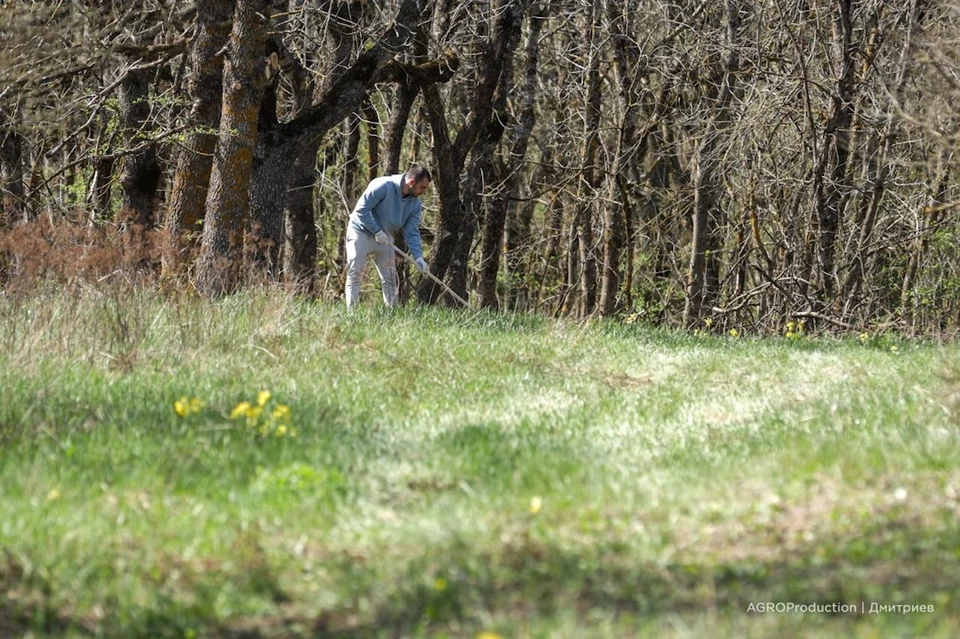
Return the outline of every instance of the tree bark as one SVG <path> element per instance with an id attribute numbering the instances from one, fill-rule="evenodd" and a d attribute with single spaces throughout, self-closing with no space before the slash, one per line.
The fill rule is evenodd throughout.
<path id="1" fill-rule="evenodd" d="M 361 103 L 361 110 L 362 119 L 366 128 L 367 135 L 368 181 L 371 181 L 380 175 L 380 147 L 379 124 L 379 114 L 367 96 Z"/>
<path id="2" fill-rule="evenodd" d="M 161 170 L 155 148 L 151 145 L 138 152 L 125 154 L 121 179 L 122 202 L 118 220 L 129 233 L 136 228 L 147 229 L 154 227 L 154 201 L 161 174 Z M 136 147 L 149 137 L 149 132 L 152 127 L 149 121 L 150 111 L 149 92 L 150 74 L 149 70 L 134 70 L 128 73 L 121 85 L 119 94 L 120 114 L 124 131 L 124 141 L 128 148 Z"/>
<path id="3" fill-rule="evenodd" d="M 197 266 L 196 285 L 201 294 L 211 297 L 232 293 L 240 283 L 240 270 L 243 253 L 244 234 L 250 227 L 250 205 L 249 190 L 253 168 L 253 152 L 257 142 L 258 118 L 265 80 L 263 59 L 265 50 L 267 18 L 270 7 L 270 0 L 239 0 L 236 5 L 227 58 L 225 62 L 220 130 L 212 168 L 210 185 L 206 205 L 201 251 Z"/>
<path id="4" fill-rule="evenodd" d="M 413 104 L 420 92 L 420 84 L 410 80 L 404 80 L 396 86 L 392 102 L 391 115 L 385 128 L 384 139 L 384 171 L 386 175 L 397 174 L 400 170 L 400 159 L 404 137 Z"/>
<path id="5" fill-rule="evenodd" d="M 195 32 L 190 45 L 190 69 L 186 85 L 187 96 L 192 101 L 187 119 L 190 127 L 185 136 L 174 173 L 166 219 L 167 238 L 163 256 L 163 275 L 173 275 L 185 261 L 184 254 L 197 245 L 204 213 L 219 125 L 223 87 L 223 58 L 221 51 L 228 37 L 235 0 L 198 0 Z"/>
<path id="6" fill-rule="evenodd" d="M 316 267 L 318 240 L 313 213 L 314 187 L 316 183 L 316 166 L 320 140 L 304 140 L 301 148 L 297 153 L 290 177 L 290 189 L 287 195 L 287 208 L 285 212 L 285 232 L 283 258 L 284 262 L 284 278 L 290 288 L 299 293 L 312 294 L 316 278 Z"/>

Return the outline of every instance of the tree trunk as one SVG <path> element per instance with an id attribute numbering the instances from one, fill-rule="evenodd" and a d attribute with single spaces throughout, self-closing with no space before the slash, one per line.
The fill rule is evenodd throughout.
<path id="1" fill-rule="evenodd" d="M 843 192 L 847 187 L 847 164 L 850 153 L 850 128 L 854 111 L 855 59 L 856 53 L 853 41 L 853 0 L 838 0 L 837 25 L 841 40 L 837 43 L 840 50 L 840 73 L 833 101 L 833 112 L 824 130 L 824 138 L 814 172 L 814 212 L 818 225 L 818 264 L 820 284 L 820 299 L 824 307 L 829 306 L 836 288 L 837 274 L 835 261 L 837 236 L 842 214 Z"/>
<path id="2" fill-rule="evenodd" d="M 2 199 L 0 205 L 0 230 L 6 229 L 23 220 L 25 213 L 25 198 L 23 164 L 24 160 L 23 146 L 24 142 L 22 136 L 12 126 L 0 130 L 0 192 Z"/>
<path id="3" fill-rule="evenodd" d="M 740 21 L 740 10 L 736 0 L 726 0 L 728 53 L 723 77 L 711 118 L 695 156 L 693 173 L 694 199 L 693 232 L 687 291 L 683 322 L 689 328 L 694 327 L 702 317 L 704 307 L 713 305 L 718 294 L 720 262 L 718 230 L 722 220 L 722 213 L 719 206 L 720 187 L 718 173 L 718 147 L 729 125 L 731 104 L 735 94 L 739 60 L 737 51 Z"/>
<path id="4" fill-rule="evenodd" d="M 151 145 L 139 151 L 125 155 L 121 179 L 122 201 L 118 222 L 129 232 L 135 228 L 146 229 L 152 228 L 155 222 L 153 208 L 154 199 L 161 175 L 161 171 L 155 148 Z M 149 70 L 135 70 L 129 72 L 121 84 L 119 94 L 120 114 L 124 131 L 124 142 L 129 150 L 136 147 L 149 137 L 148 132 L 152 127 L 150 121 L 149 83 L 151 78 Z"/>
<path id="5" fill-rule="evenodd" d="M 459 185 L 460 172 L 465 158 L 454 147 L 447 134 L 447 124 L 442 100 L 436 87 L 432 85 L 423 87 L 424 99 L 428 109 L 433 137 L 433 149 L 435 169 L 433 182 L 435 186 L 440 205 L 439 222 L 435 239 L 430 255 L 430 269 L 434 276 L 443 280 L 452 261 L 463 221 L 465 210 L 461 200 Z M 424 303 L 435 303 L 443 290 L 431 280 L 425 277 L 418 290 L 418 299 Z"/>
<path id="6" fill-rule="evenodd" d="M 244 236 L 250 225 L 250 201 L 249 192 L 253 167 L 253 153 L 257 142 L 258 118 L 265 79 L 263 61 L 265 49 L 267 16 L 270 6 L 269 0 L 239 0 L 236 7 L 227 58 L 225 63 L 220 131 L 212 168 L 210 186 L 207 199 L 200 258 L 197 265 L 197 288 L 204 296 L 213 297 L 234 292 L 239 284 Z"/>
<path id="7" fill-rule="evenodd" d="M 222 99 L 223 59 L 221 51 L 228 37 L 235 0 L 198 0 L 195 32 L 190 47 L 190 67 L 186 89 L 191 103 L 188 119 L 189 128 L 185 135 L 174 173 L 166 219 L 167 238 L 163 258 L 163 275 L 173 275 L 185 261 L 184 253 L 196 247 L 201 231 L 200 225 L 203 219 L 219 125 Z"/>
<path id="8" fill-rule="evenodd" d="M 366 128 L 367 134 L 368 182 L 380 176 L 380 148 L 379 125 L 379 114 L 368 97 L 361 103 L 361 113 L 364 124 Z"/>
<path id="9" fill-rule="evenodd" d="M 91 223 L 103 222 L 112 219 L 110 214 L 112 194 L 112 178 L 115 162 L 114 157 L 98 157 L 94 164 L 94 175 L 92 179 L 90 192 L 92 209 L 90 213 L 90 219 Z"/>
<path id="10" fill-rule="evenodd" d="M 462 221 L 460 234 L 451 266 L 450 286 L 457 294 L 466 299 L 468 294 L 467 290 L 468 262 L 474 238 L 479 225 L 485 220 L 484 209 L 489 206 L 488 195 L 495 183 L 493 159 L 494 149 L 503 133 L 502 119 L 505 114 L 498 112 L 505 104 L 500 104 L 495 110 L 497 114 L 489 121 L 483 133 L 473 149 L 465 192 L 468 198 L 465 204 L 465 216 Z"/>
<path id="11" fill-rule="evenodd" d="M 396 87 L 392 101 L 391 116 L 385 128 L 384 159 L 384 172 L 388 175 L 400 173 L 400 159 L 404 137 L 412 106 L 420 90 L 419 84 L 409 81 L 400 82 Z"/>
<path id="12" fill-rule="evenodd" d="M 601 51 L 602 25 L 601 0 L 593 0 L 591 11 L 591 27 L 588 56 L 586 103 L 586 112 L 584 122 L 584 141 L 581 153 L 581 175 L 578 192 L 578 201 L 574 224 L 579 239 L 580 291 L 580 314 L 585 317 L 594 313 L 597 300 L 597 266 L 594 251 L 594 232 L 593 219 L 595 198 L 603 175 L 595 168 L 599 146 L 599 133 L 601 114 L 601 86 L 600 69 Z"/>
<path id="13" fill-rule="evenodd" d="M 614 52 L 615 73 L 620 101 L 621 119 L 610 185 L 610 200 L 604 208 L 603 265 L 601 277 L 599 311 L 602 316 L 612 316 L 616 310 L 617 295 L 620 289 L 622 267 L 620 261 L 630 214 L 630 206 L 625 172 L 633 162 L 636 127 L 636 106 L 638 102 L 633 89 L 634 84 L 628 61 L 638 59 L 637 52 L 631 49 L 627 8 L 622 3 L 609 0 L 607 7 Z"/>
<path id="14" fill-rule="evenodd" d="M 521 169 L 535 121 L 535 104 L 539 47 L 539 37 L 545 18 L 545 6 L 537 5 L 530 10 L 530 24 L 525 47 L 525 57 L 518 120 L 511 133 L 508 155 L 500 167 L 497 192 L 491 199 L 484 222 L 481 246 L 481 268 L 479 288 L 479 302 L 481 307 L 496 308 L 500 306 L 497 294 L 497 281 L 504 238 L 507 214 L 510 207 L 510 195 L 519 193 Z"/>
<path id="15" fill-rule="evenodd" d="M 350 207 L 356 202 L 359 196 L 357 185 L 357 173 L 360 138 L 360 126 L 359 119 L 356 114 L 352 114 L 343 121 L 343 132 L 341 136 L 342 162 L 341 184 L 343 205 L 334 204 L 334 210 L 339 212 L 338 223 L 333 226 L 337 229 L 337 264 L 340 270 L 341 281 L 345 275 L 346 254 L 345 239 L 347 219 L 351 211 Z"/>
<path id="16" fill-rule="evenodd" d="M 305 294 L 312 294 L 315 283 L 318 239 L 314 219 L 314 187 L 316 183 L 316 166 L 320 139 L 306 140 L 299 151 L 290 176 L 290 190 L 287 194 L 287 209 L 285 213 L 284 266 L 284 279 L 293 290 Z"/>

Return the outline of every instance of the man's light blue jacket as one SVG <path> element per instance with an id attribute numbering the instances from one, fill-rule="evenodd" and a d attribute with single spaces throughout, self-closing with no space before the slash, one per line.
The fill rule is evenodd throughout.
<path id="1" fill-rule="evenodd" d="M 420 199 L 412 195 L 402 196 L 401 186 L 405 173 L 382 177 L 372 180 L 359 199 L 349 219 L 349 225 L 356 230 L 373 235 L 382 230 L 392 237 L 401 228 L 409 250 L 414 258 L 422 258 L 422 248 L 419 227 L 422 207 Z"/>

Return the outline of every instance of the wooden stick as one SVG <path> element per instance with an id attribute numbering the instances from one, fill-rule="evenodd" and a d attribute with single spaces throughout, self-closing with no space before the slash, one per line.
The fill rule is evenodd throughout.
<path id="1" fill-rule="evenodd" d="M 424 274 L 442 287 L 442 289 L 465 307 L 469 309 L 469 303 L 451 289 L 442 281 L 427 270 Z M 415 260 L 409 255 L 394 245 L 393 248 L 397 254 L 414 264 L 416 264 Z"/>

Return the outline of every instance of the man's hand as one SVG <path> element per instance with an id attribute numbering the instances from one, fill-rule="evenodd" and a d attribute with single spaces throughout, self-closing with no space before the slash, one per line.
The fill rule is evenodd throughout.
<path id="1" fill-rule="evenodd" d="M 429 268 L 423 257 L 419 257 L 415 259 L 416 265 L 421 274 L 429 274 Z"/>
<path id="2" fill-rule="evenodd" d="M 382 229 L 375 234 L 375 241 L 379 244 L 386 246 L 392 245 L 391 237 Z"/>

